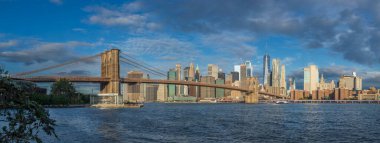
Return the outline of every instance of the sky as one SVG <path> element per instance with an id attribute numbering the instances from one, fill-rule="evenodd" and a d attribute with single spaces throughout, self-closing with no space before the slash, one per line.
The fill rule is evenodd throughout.
<path id="1" fill-rule="evenodd" d="M 337 81 L 341 75 L 356 72 L 358 76 L 362 76 L 364 89 L 370 86 L 380 87 L 380 1 L 354 0 L 335 0 L 328 1 L 310 0 L 206 0 L 128 1 L 115 0 L 111 1 L 91 0 L 82 1 L 72 0 L 0 0 L 0 65 L 12 73 L 22 72 L 60 63 L 81 57 L 91 56 L 112 48 L 119 48 L 122 52 L 166 71 L 170 68 L 174 68 L 176 63 L 180 63 L 183 67 L 188 66 L 191 61 L 198 65 L 203 74 L 207 73 L 207 64 L 217 64 L 223 71 L 228 73 L 233 70 L 233 65 L 242 63 L 242 61 L 251 60 L 254 66 L 254 73 L 262 82 L 263 54 L 268 53 L 272 58 L 279 58 L 282 64 L 286 64 L 286 73 L 288 77 L 294 77 L 297 82 L 297 87 L 301 87 L 303 80 L 303 68 L 311 64 L 316 64 L 319 68 L 319 72 L 324 74 L 325 79 Z M 99 75 L 101 65 L 88 62 L 50 71 L 40 74 L 80 75 Z M 126 71 L 135 70 L 134 67 L 125 65 L 122 70 L 122 76 L 126 76 Z"/>

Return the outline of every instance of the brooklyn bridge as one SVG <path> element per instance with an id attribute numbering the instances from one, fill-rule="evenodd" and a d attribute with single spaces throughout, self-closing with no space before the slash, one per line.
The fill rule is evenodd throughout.
<path id="1" fill-rule="evenodd" d="M 286 98 L 285 96 L 269 92 L 259 91 L 259 84 L 256 82 L 247 82 L 247 85 L 243 87 L 239 87 L 228 85 L 189 81 L 179 80 L 148 79 L 144 78 L 124 78 L 120 76 L 120 63 L 125 63 L 130 64 L 134 66 L 148 71 L 152 74 L 157 75 L 166 76 L 164 72 L 160 72 L 155 68 L 146 66 L 138 61 L 134 59 L 124 55 L 119 49 L 111 49 L 95 55 L 81 58 L 75 60 L 69 61 L 63 63 L 29 71 L 18 73 L 11 75 L 12 79 L 29 81 L 37 83 L 54 82 L 59 80 L 63 78 L 72 82 L 99 83 L 100 85 L 100 91 L 97 95 L 101 98 L 111 98 L 115 100 L 122 98 L 121 88 L 121 84 L 138 84 L 142 83 L 153 84 L 160 84 L 183 85 L 189 86 L 208 87 L 239 91 L 244 93 L 246 103 L 257 103 L 259 99 L 259 96 L 266 95 L 275 98 Z M 100 57 L 100 77 L 88 76 L 32 76 L 33 74 L 42 72 L 62 67 L 80 62 L 90 61 L 91 60 Z"/>

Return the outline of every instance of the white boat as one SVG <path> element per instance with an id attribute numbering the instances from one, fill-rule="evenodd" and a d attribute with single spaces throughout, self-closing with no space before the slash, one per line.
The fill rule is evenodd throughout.
<path id="1" fill-rule="evenodd" d="M 278 100 L 274 103 L 279 104 L 288 104 L 288 101 L 284 100 Z"/>

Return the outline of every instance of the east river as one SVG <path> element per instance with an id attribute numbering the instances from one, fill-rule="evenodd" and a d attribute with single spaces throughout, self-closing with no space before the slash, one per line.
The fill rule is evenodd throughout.
<path id="1" fill-rule="evenodd" d="M 50 114 L 57 122 L 56 131 L 60 139 L 58 140 L 51 137 L 43 136 L 44 142 L 65 142 L 69 143 L 80 142 L 100 143 L 113 142 L 216 142 L 335 142 L 380 142 L 380 104 L 374 104 L 261 104 L 170 104 L 148 103 L 142 108 L 114 109 L 80 108 L 69 108 L 49 109 Z"/>

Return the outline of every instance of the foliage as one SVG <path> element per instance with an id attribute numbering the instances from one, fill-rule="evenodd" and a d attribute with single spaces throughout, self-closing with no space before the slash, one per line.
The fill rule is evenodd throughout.
<path id="1" fill-rule="evenodd" d="M 60 79 L 60 80 L 56 82 L 52 85 L 51 90 L 52 95 L 61 96 L 74 96 L 76 93 L 75 89 L 72 83 L 70 82 L 66 79 Z"/>
<path id="2" fill-rule="evenodd" d="M 30 84 L 19 84 L 8 77 L 3 75 L 7 75 L 7 72 L 0 68 L 0 107 L 0 124 L 4 125 L 0 131 L 0 142 L 43 142 L 38 135 L 41 130 L 48 135 L 57 137 L 54 130 L 53 126 L 55 126 L 55 120 L 51 119 L 48 111 L 44 109 L 41 105 L 34 101 L 29 101 L 30 92 L 27 91 L 31 88 Z"/>
<path id="3" fill-rule="evenodd" d="M 66 79 L 60 79 L 60 80 L 54 83 L 51 88 L 51 92 L 52 96 L 40 95 L 34 96 L 35 101 L 37 101 L 42 104 L 47 105 L 58 105 L 77 104 L 82 104 L 89 103 L 90 101 L 89 95 L 84 95 L 76 92 L 74 85 Z M 45 102 L 47 100 L 50 102 Z"/>

